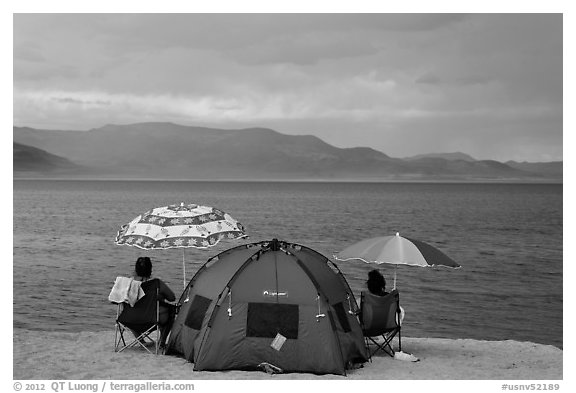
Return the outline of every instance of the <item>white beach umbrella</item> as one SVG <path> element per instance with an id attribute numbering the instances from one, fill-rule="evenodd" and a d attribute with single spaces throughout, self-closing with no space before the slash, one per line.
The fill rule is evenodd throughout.
<path id="1" fill-rule="evenodd" d="M 424 267 L 443 266 L 454 268 L 460 267 L 460 265 L 435 247 L 421 241 L 400 236 L 397 232 L 396 235 L 390 236 L 377 237 L 363 240 L 348 247 L 333 256 L 337 260 L 344 261 L 357 259 L 368 263 L 381 264 L 386 263 L 395 265 L 395 267 L 400 264 Z M 394 279 L 394 288 L 396 288 L 396 270 L 395 268 Z"/>

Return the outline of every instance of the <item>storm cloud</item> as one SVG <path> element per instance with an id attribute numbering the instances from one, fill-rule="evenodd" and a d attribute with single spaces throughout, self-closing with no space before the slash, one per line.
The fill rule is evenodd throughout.
<path id="1" fill-rule="evenodd" d="M 60 14 L 14 14 L 14 125 L 40 128 L 85 130 L 111 123 L 121 124 L 146 121 L 170 121 L 182 124 L 233 128 L 254 126 L 269 127 L 286 134 L 313 134 L 338 147 L 369 146 L 396 157 L 435 152 L 462 151 L 478 158 L 542 161 L 562 160 L 562 14 Z"/>

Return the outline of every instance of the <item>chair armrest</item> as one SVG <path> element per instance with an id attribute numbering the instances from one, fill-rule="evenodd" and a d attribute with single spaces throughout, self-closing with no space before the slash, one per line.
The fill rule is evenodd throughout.
<path id="1" fill-rule="evenodd" d="M 163 301 L 159 301 L 160 306 L 164 306 L 172 310 L 176 313 L 178 313 L 180 308 L 180 305 L 176 302 L 172 302 L 164 300 Z"/>

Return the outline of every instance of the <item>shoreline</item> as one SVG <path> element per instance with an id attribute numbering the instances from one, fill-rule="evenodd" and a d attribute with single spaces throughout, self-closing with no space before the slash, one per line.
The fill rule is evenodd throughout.
<path id="1" fill-rule="evenodd" d="M 563 350 L 555 346 L 510 340 L 500 341 L 487 341 L 467 339 L 416 338 L 402 337 L 403 350 L 419 358 L 418 362 L 399 361 L 385 355 L 379 354 L 361 368 L 348 371 L 347 377 L 336 375 L 317 375 L 305 373 L 291 373 L 271 375 L 256 371 L 235 371 L 204 372 L 193 371 L 193 365 L 180 357 L 147 354 L 143 349 L 131 349 L 121 353 L 115 353 L 113 348 L 114 330 L 94 332 L 50 332 L 13 328 L 13 380 L 22 380 L 198 380 L 331 380 L 335 379 L 358 380 L 386 379 L 393 380 L 563 380 Z"/>
<path id="2" fill-rule="evenodd" d="M 61 176 L 63 177 L 13 175 L 13 180 L 40 181 L 79 181 L 90 182 L 94 181 L 113 182 L 177 182 L 216 183 L 220 182 L 225 183 L 307 183 L 348 183 L 353 184 L 358 183 L 379 184 L 377 183 L 390 184 L 511 184 L 518 185 L 525 184 L 544 185 L 548 184 L 553 185 L 563 185 L 563 179 L 556 178 L 552 179 L 496 178 L 430 178 L 426 179 L 408 178 L 298 178 L 216 178 L 212 179 L 202 178 L 170 178 L 128 177 L 117 177 Z"/>

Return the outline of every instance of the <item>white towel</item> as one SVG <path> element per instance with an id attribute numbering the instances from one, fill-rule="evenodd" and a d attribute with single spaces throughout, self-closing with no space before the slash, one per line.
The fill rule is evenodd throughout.
<path id="1" fill-rule="evenodd" d="M 141 282 L 137 281 L 132 278 L 124 277 L 117 277 L 113 287 L 108 297 L 109 301 L 116 303 L 120 303 L 125 302 L 129 304 L 133 307 L 136 302 L 146 294 L 141 287 Z"/>
<path id="2" fill-rule="evenodd" d="M 398 351 L 397 350 L 394 354 L 394 359 L 403 361 L 418 362 L 419 360 L 418 358 L 411 354 Z"/>

